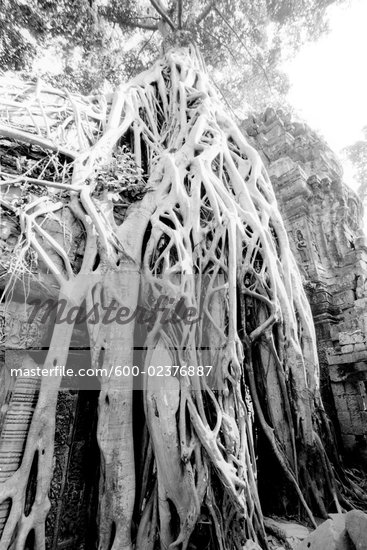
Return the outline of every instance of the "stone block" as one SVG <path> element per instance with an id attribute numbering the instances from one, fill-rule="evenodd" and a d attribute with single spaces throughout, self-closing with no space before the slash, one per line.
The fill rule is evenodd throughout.
<path id="1" fill-rule="evenodd" d="M 346 514 L 344 513 L 332 513 L 328 514 L 328 516 L 329 520 L 330 518 L 334 523 L 334 528 L 337 528 L 339 532 L 342 532 L 346 527 L 345 528 Z"/>
<path id="2" fill-rule="evenodd" d="M 331 325 L 330 330 L 330 336 L 333 341 L 338 341 L 340 338 L 340 326 L 339 324 L 337 325 Z"/>
<path id="3" fill-rule="evenodd" d="M 355 363 L 360 362 L 367 361 L 367 348 L 361 351 L 355 351 L 351 353 L 336 353 L 333 355 L 327 355 L 328 365 L 334 365 L 350 363 Z"/>
<path id="4" fill-rule="evenodd" d="M 362 343 L 364 342 L 364 335 L 361 333 L 363 332 L 359 330 L 351 333 L 345 332 L 341 332 L 339 336 L 339 341 L 341 345 L 351 344 Z"/>
<path id="5" fill-rule="evenodd" d="M 287 539 L 291 538 L 301 540 L 305 539 L 310 533 L 310 529 L 300 524 L 288 521 L 284 521 L 278 520 L 279 521 L 271 520 L 272 525 L 273 524 L 282 531 L 283 531 Z"/>
<path id="6" fill-rule="evenodd" d="M 362 404 L 360 400 L 361 396 L 356 390 L 355 392 L 347 394 L 346 399 L 347 405 L 349 410 L 352 417 L 359 414 L 362 411 L 361 406 Z"/>
<path id="7" fill-rule="evenodd" d="M 337 409 L 338 412 L 343 413 L 348 413 L 349 415 L 349 411 L 346 399 L 346 394 L 334 394 L 335 405 Z"/>
<path id="8" fill-rule="evenodd" d="M 352 343 L 351 338 L 351 334 L 350 334 L 346 332 L 340 332 L 339 337 L 339 341 L 341 345 L 345 345 L 350 344 Z"/>
<path id="9" fill-rule="evenodd" d="M 354 450 L 356 442 L 356 440 L 355 436 L 350 434 L 346 434 L 342 432 L 343 439 L 343 443 L 346 450 L 350 450 L 350 451 Z"/>
<path id="10" fill-rule="evenodd" d="M 261 550 L 261 547 L 255 542 L 251 540 L 248 540 L 243 548 L 245 549 L 243 550 Z"/>
<path id="11" fill-rule="evenodd" d="M 353 333 L 353 343 L 357 344 L 364 343 L 366 338 L 365 339 L 365 335 L 360 331 Z"/>
<path id="12" fill-rule="evenodd" d="M 343 384 L 339 382 L 334 382 L 336 383 L 332 383 L 332 387 L 333 395 L 336 396 L 337 396 L 342 399 L 344 397 L 345 393 L 345 389 Z"/>
<path id="13" fill-rule="evenodd" d="M 275 161 L 271 163 L 268 169 L 269 175 L 272 176 L 279 177 L 285 174 L 286 173 L 290 172 L 296 168 L 296 163 L 288 157 L 282 157 L 282 158 Z"/>
<path id="14" fill-rule="evenodd" d="M 355 432 L 352 431 L 352 420 L 351 415 L 347 412 L 339 412 L 339 409 L 338 411 L 338 419 L 340 424 L 341 430 L 343 433 L 347 433 L 351 434 Z"/>
<path id="15" fill-rule="evenodd" d="M 343 345 L 341 349 L 342 353 L 352 353 L 354 350 L 353 344 L 349 344 L 347 345 Z"/>
<path id="16" fill-rule="evenodd" d="M 355 351 L 360 351 L 367 350 L 367 346 L 366 343 L 356 343 L 355 346 Z"/>
<path id="17" fill-rule="evenodd" d="M 361 511 L 357 510 L 352 510 L 346 513 L 345 523 L 346 529 L 350 538 L 353 542 L 355 546 L 356 550 L 367 550 L 367 515 Z"/>
<path id="18" fill-rule="evenodd" d="M 329 519 L 323 523 L 297 546 L 297 550 L 355 550 L 349 537 L 345 527 L 345 520 L 342 516 L 344 514 L 334 514 L 338 518 Z"/>

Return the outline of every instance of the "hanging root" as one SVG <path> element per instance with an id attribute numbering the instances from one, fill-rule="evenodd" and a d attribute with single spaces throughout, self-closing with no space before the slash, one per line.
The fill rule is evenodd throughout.
<path id="1" fill-rule="evenodd" d="M 98 437 L 102 457 L 99 523 L 99 550 L 153 549 L 158 538 L 162 548 L 186 550 L 191 539 L 210 536 L 221 550 L 242 549 L 248 539 L 267 547 L 263 518 L 257 487 L 256 451 L 253 436 L 253 418 L 292 490 L 288 501 L 300 503 L 312 523 L 314 502 L 325 511 L 330 500 L 339 506 L 333 471 L 318 435 L 320 417 L 317 357 L 312 317 L 271 186 L 259 157 L 222 108 L 202 66 L 199 54 L 192 47 L 168 52 L 165 57 L 110 98 L 80 98 L 45 88 L 7 91 L 7 104 L 1 112 L 8 123 L 0 127 L 11 143 L 39 147 L 49 156 L 59 152 L 67 158 L 67 169 L 51 176 L 49 162 L 37 173 L 16 166 L 1 174 L 2 207 L 19 225 L 19 263 L 24 265 L 27 251 L 34 250 L 38 259 L 38 278 L 50 272 L 68 299 L 68 307 L 86 302 L 90 308 L 107 298 L 134 311 L 139 300 L 147 309 L 164 297 L 174 310 L 178 306 L 195 313 L 178 322 L 163 322 L 158 316 L 146 326 L 144 366 L 188 365 L 186 372 L 179 369 L 163 378 L 146 377 L 144 384 L 145 429 L 133 432 L 133 382 L 113 376 L 101 378 Z M 44 523 L 48 508 L 47 494 L 51 477 L 56 401 L 59 379 L 42 383 L 19 469 L 1 485 L 1 501 L 13 501 L 2 534 L 0 549 L 16 539 L 16 550 L 22 550 L 29 532 L 34 529 L 37 549 L 44 549 Z M 119 364 L 133 365 L 135 323 L 105 327 L 101 321 L 88 326 L 93 367 L 97 367 L 104 349 L 103 367 Z M 57 221 L 66 209 L 78 228 L 83 258 L 79 263 L 73 249 L 43 225 L 50 211 Z M 60 333 L 56 326 L 46 364 L 62 357 L 66 363 L 72 328 Z M 23 514 L 26 488 L 35 455 L 38 462 L 37 487 L 30 514 Z M 314 485 L 310 453 L 323 466 L 325 483 Z M 31 185 L 25 204 L 14 204 L 14 188 Z M 134 446 L 145 453 L 134 457 L 133 434 L 146 442 Z M 143 474 L 136 484 L 135 465 Z M 16 124 L 21 120 L 23 130 L 17 131 Z M 40 187 L 47 196 L 39 200 Z M 132 519 L 137 528 L 132 538 Z M 14 287 L 14 276 L 7 289 Z"/>
<path id="2" fill-rule="evenodd" d="M 173 323 L 153 328 L 170 351 L 169 364 L 214 365 L 212 378 L 193 376 L 179 378 L 181 399 L 169 414 L 174 427 L 177 415 L 182 421 L 176 423 L 177 441 L 174 446 L 195 471 L 201 472 L 203 460 L 208 471 L 213 471 L 222 489 L 221 496 L 212 496 L 209 508 L 203 494 L 199 504 L 210 513 L 221 539 L 240 547 L 237 530 L 232 528 L 242 517 L 243 527 L 240 537 L 264 540 L 262 516 L 256 486 L 255 452 L 251 437 L 251 410 L 245 401 L 246 385 L 249 385 L 257 419 L 279 464 L 311 522 L 315 524 L 309 502 L 305 498 L 299 472 L 305 466 L 303 461 L 315 444 L 313 417 L 316 413 L 318 367 L 312 319 L 271 186 L 258 156 L 221 108 L 205 76 L 178 54 L 171 54 L 151 88 L 145 87 L 141 104 L 148 110 L 140 123 L 148 135 L 160 136 L 161 151 L 152 168 L 165 194 L 150 219 L 151 228 L 143 257 L 143 272 L 147 287 L 156 299 L 162 293 L 201 312 L 200 322 L 187 327 L 178 327 Z M 164 431 L 155 418 L 162 417 L 156 409 L 156 402 L 167 402 L 163 397 L 151 399 L 148 385 L 146 409 L 157 465 L 157 477 L 160 494 L 173 495 L 168 470 L 177 481 L 172 500 L 180 519 L 180 540 L 185 548 L 190 532 L 185 534 L 180 511 L 188 514 L 179 485 L 179 476 L 174 474 L 174 465 L 160 469 L 160 449 L 168 444 L 155 442 Z M 233 511 L 226 526 L 219 525 L 214 510 L 221 508 L 228 497 Z M 321 500 L 329 500 L 329 483 L 319 489 Z M 323 460 L 326 479 L 334 480 L 330 464 Z M 168 507 L 162 512 L 158 505 L 158 515 L 162 514 L 166 531 Z M 196 502 L 200 492 L 195 488 L 191 502 Z M 194 453 L 197 446 L 205 451 L 205 455 Z M 146 365 L 152 364 L 152 357 L 148 355 Z M 209 351 L 201 349 L 210 342 Z M 178 459 L 171 452 L 173 464 Z"/>

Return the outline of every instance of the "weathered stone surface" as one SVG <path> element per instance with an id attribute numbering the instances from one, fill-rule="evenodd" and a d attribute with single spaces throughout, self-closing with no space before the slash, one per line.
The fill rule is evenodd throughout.
<path id="1" fill-rule="evenodd" d="M 345 344 L 351 344 L 362 343 L 366 340 L 366 335 L 363 335 L 361 330 L 359 330 L 351 333 L 343 332 L 342 331 L 339 335 L 339 340 L 340 344 L 344 345 Z"/>
<path id="2" fill-rule="evenodd" d="M 284 521 L 277 521 L 276 523 L 279 527 L 279 528 L 283 530 L 287 538 L 292 538 L 302 540 L 306 538 L 310 534 L 310 530 L 306 527 L 297 523 L 288 522 Z"/>
<path id="3" fill-rule="evenodd" d="M 345 526 L 345 520 L 341 516 L 334 519 L 329 519 L 323 523 L 297 546 L 297 550 L 354 550 L 354 546 L 351 541 L 347 533 Z"/>
<path id="4" fill-rule="evenodd" d="M 346 513 L 345 523 L 347 531 L 349 536 L 353 542 L 357 550 L 367 550 L 367 515 L 361 511 L 357 510 L 353 510 Z"/>
<path id="5" fill-rule="evenodd" d="M 254 541 L 248 540 L 245 545 L 244 548 L 244 550 L 261 550 L 261 547 L 256 543 Z"/>
<path id="6" fill-rule="evenodd" d="M 98 498 L 98 487 L 99 455 L 96 438 L 97 403 L 98 397 L 97 392 L 82 391 L 78 393 L 74 391 L 62 391 L 59 395 L 56 420 L 55 449 L 55 461 L 54 472 L 50 492 L 51 507 L 46 526 L 47 548 L 54 550 L 93 550 L 97 544 L 96 521 Z"/>
<path id="7" fill-rule="evenodd" d="M 289 521 L 270 518 L 264 518 L 266 531 L 268 532 L 268 539 L 267 539 L 269 550 L 282 550 L 289 549 L 296 550 L 301 540 L 305 539 L 310 533 L 310 529 L 298 523 Z"/>
<path id="8" fill-rule="evenodd" d="M 253 115 L 244 122 L 244 129 L 251 132 L 250 140 L 263 158 L 272 182 L 293 251 L 304 281 L 314 317 L 321 371 L 321 388 L 327 411 L 335 423 L 339 425 L 345 449 L 363 462 L 362 451 L 367 442 L 367 425 L 364 413 L 367 405 L 366 389 L 367 385 L 367 249 L 366 236 L 363 231 L 363 208 L 359 196 L 344 183 L 341 165 L 335 155 L 325 142 L 305 124 L 294 120 L 280 110 L 269 109 L 262 115 Z M 358 367 L 361 362 L 366 364 L 365 370 Z"/>
<path id="9" fill-rule="evenodd" d="M 332 520 L 334 524 L 334 528 L 339 532 L 342 533 L 346 528 L 346 524 L 345 526 L 346 520 L 346 514 L 344 513 L 332 513 L 327 517 Z"/>

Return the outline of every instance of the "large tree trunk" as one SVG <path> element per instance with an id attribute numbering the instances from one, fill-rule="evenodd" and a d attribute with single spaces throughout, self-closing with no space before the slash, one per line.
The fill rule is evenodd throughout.
<path id="1" fill-rule="evenodd" d="M 112 98 L 77 98 L 52 90 L 8 89 L 3 112 L 9 122 L 1 127 L 9 160 L 8 175 L 2 175 L 4 223 L 17 225 L 17 241 L 4 285 L 8 301 L 23 282 L 50 276 L 71 308 L 85 303 L 90 306 L 112 301 L 133 311 L 140 305 L 151 311 L 162 297 L 174 308 L 194 308 L 196 319 L 164 322 L 158 314 L 142 327 L 135 323 L 105 325 L 102 321 L 88 326 L 93 366 L 132 365 L 139 358 L 144 380 L 141 408 L 146 414 L 140 430 L 132 429 L 141 420 L 133 415 L 134 378 L 121 376 L 116 372 L 101 378 L 98 436 L 101 453 L 99 550 L 114 550 L 167 548 L 184 548 L 204 534 L 219 550 L 240 549 L 251 539 L 267 547 L 258 489 L 253 422 L 270 452 L 266 463 L 280 466 L 289 504 L 299 502 L 308 518 L 338 507 L 334 474 L 321 442 L 329 435 L 319 393 L 315 335 L 310 311 L 269 179 L 259 157 L 221 106 L 193 46 L 170 51 L 149 70 L 116 91 Z M 34 529 L 37 550 L 44 549 L 44 523 L 48 508 L 47 494 L 51 477 L 56 400 L 60 379 L 44 377 L 19 466 L 0 486 L 1 511 L 11 498 L 12 509 L 6 508 L 0 548 L 8 548 L 11 539 L 17 550 L 22 550 L 28 535 Z M 66 363 L 74 323 L 55 326 L 45 366 Z M 41 156 L 42 171 L 9 161 L 19 147 Z M 39 461 L 35 495 L 30 514 L 24 515 L 25 496 L 34 457 Z M 149 376 L 158 365 L 192 365 L 192 369 L 172 371 L 165 377 Z M 74 232 L 70 238 L 64 220 L 65 210 Z M 33 265 L 28 264 L 33 250 Z"/>

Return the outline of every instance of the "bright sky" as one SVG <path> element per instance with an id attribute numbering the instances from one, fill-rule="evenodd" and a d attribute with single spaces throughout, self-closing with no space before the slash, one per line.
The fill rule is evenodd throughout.
<path id="1" fill-rule="evenodd" d="M 291 82 L 289 100 L 299 114 L 313 128 L 319 130 L 333 149 L 337 152 L 343 147 L 363 138 L 361 130 L 367 123 L 367 0 L 346 0 L 342 5 L 329 7 L 330 32 L 318 41 L 304 47 L 294 59 L 285 66 Z M 348 180 L 349 171 L 346 165 L 345 175 Z"/>

